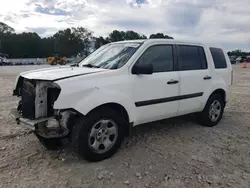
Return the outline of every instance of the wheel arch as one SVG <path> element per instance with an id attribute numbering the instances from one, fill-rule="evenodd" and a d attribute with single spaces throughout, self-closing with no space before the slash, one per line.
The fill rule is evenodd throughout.
<path id="1" fill-rule="evenodd" d="M 217 89 L 212 92 L 209 97 L 209 98 L 213 95 L 217 94 L 221 95 L 224 102 L 226 102 L 226 91 L 225 90 L 220 88 L 221 89 Z"/>
<path id="2" fill-rule="evenodd" d="M 211 97 L 212 96 L 216 94 L 217 94 L 221 95 L 224 102 L 224 106 L 226 104 L 227 98 L 227 94 L 224 88 L 218 87 L 215 88 L 217 89 L 211 90 L 213 91 L 209 94 L 208 92 L 206 96 L 205 94 L 205 98 L 203 102 L 202 103 L 201 111 L 204 110 L 205 107 L 208 101 Z"/>
<path id="3" fill-rule="evenodd" d="M 126 122 L 125 129 L 125 136 L 129 136 L 133 125 L 133 121 L 132 123 L 129 117 L 129 115 L 125 107 L 122 105 L 118 103 L 112 102 L 107 102 L 109 103 L 105 103 L 95 107 L 95 108 L 89 111 L 86 115 L 87 116 L 94 112 L 94 111 L 99 110 L 105 108 L 110 108 L 117 112 L 121 114 L 124 118 Z"/>

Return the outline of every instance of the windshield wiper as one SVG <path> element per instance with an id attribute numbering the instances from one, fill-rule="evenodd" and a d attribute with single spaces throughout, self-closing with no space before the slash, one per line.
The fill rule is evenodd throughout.
<path id="1" fill-rule="evenodd" d="M 101 67 L 94 65 L 90 64 L 81 65 L 84 67 L 95 68 L 99 68 Z"/>

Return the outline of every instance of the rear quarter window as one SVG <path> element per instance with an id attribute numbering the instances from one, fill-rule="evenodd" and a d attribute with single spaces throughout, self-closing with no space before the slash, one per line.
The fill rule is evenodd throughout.
<path id="1" fill-rule="evenodd" d="M 227 68 L 227 64 L 225 56 L 223 50 L 219 48 L 210 48 L 210 52 L 211 52 L 214 63 L 216 69 L 222 69 Z"/>

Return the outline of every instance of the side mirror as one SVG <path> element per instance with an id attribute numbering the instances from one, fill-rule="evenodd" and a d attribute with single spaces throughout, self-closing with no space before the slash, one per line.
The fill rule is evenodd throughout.
<path id="1" fill-rule="evenodd" d="M 153 74 L 153 68 L 152 64 L 135 64 L 132 69 L 132 74 Z"/>

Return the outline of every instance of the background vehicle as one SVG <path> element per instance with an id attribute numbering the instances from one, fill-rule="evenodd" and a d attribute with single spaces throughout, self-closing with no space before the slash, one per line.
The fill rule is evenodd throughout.
<path id="1" fill-rule="evenodd" d="M 250 62 L 250 56 L 247 56 L 247 62 Z"/>
<path id="2" fill-rule="evenodd" d="M 2 58 L 0 56 L 0 66 L 3 66 L 4 65 L 3 62 Z"/>
<path id="3" fill-rule="evenodd" d="M 68 62 L 67 61 L 66 57 L 60 57 L 60 55 L 58 54 L 54 54 L 54 55 L 47 58 L 47 62 L 51 65 L 58 65 L 56 64 L 64 65 Z"/>
<path id="4" fill-rule="evenodd" d="M 12 114 L 18 123 L 26 124 L 32 129 L 42 143 L 49 149 L 53 148 L 60 143 L 60 139 L 66 137 L 71 138 L 72 146 L 80 156 L 92 161 L 99 161 L 112 156 L 119 148 L 125 136 L 129 135 L 133 127 L 139 125 L 172 117 L 195 113 L 200 124 L 210 127 L 217 125 L 222 117 L 228 97 L 229 88 L 232 83 L 232 67 L 228 55 L 219 46 L 192 42 L 162 39 L 151 39 L 147 40 L 140 40 L 117 42 L 104 45 L 73 67 L 67 66 L 57 67 L 32 71 L 21 73 L 17 80 L 13 94 L 21 98 L 17 108 L 12 109 Z"/>
<path id="5" fill-rule="evenodd" d="M 236 63 L 241 63 L 247 60 L 247 57 L 245 56 L 240 56 L 236 58 Z"/>
<path id="6" fill-rule="evenodd" d="M 2 66 L 11 65 L 10 61 L 7 59 L 7 54 L 3 55 L 5 54 L 1 54 L 4 56 L 0 56 L 0 65 Z"/>
<path id="7" fill-rule="evenodd" d="M 230 56 L 230 58 L 229 56 L 231 64 L 236 64 L 236 58 L 238 57 L 234 56 Z"/>

